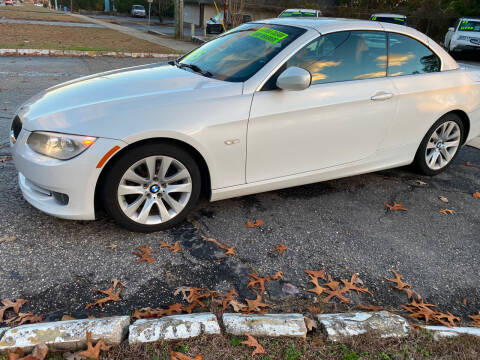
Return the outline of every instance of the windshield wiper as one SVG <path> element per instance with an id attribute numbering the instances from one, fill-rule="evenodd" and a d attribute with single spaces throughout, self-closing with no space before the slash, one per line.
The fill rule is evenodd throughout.
<path id="1" fill-rule="evenodd" d="M 208 72 L 210 71 L 205 71 L 196 65 L 192 64 L 178 63 L 178 62 L 174 64 L 180 68 L 188 68 L 207 77 L 212 77 L 212 73 Z"/>

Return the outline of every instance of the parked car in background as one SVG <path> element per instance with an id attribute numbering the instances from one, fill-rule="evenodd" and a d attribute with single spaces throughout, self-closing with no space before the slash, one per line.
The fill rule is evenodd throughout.
<path id="1" fill-rule="evenodd" d="M 223 13 L 222 12 L 209 19 L 206 24 L 206 33 L 209 34 L 220 34 L 225 31 L 224 30 L 224 26 L 222 24 L 224 17 Z M 226 26 L 227 28 L 227 24 L 223 24 Z"/>
<path id="2" fill-rule="evenodd" d="M 146 17 L 146 11 L 143 5 L 133 5 L 131 9 L 131 16 L 134 17 Z"/>
<path id="3" fill-rule="evenodd" d="M 455 26 L 449 28 L 445 36 L 444 45 L 446 49 L 450 52 L 458 52 L 468 50 L 473 50 L 480 51 L 480 18 L 460 18 L 455 24 Z"/>
<path id="4" fill-rule="evenodd" d="M 376 21 L 390 23 L 396 24 L 403 25 L 407 26 L 407 18 L 405 15 L 395 14 L 373 14 L 369 20 Z"/>
<path id="5" fill-rule="evenodd" d="M 410 27 L 352 19 L 300 19 L 276 18 L 242 25 L 212 40 L 169 64 L 152 64 L 91 75 L 54 86 L 34 96 L 18 109 L 11 124 L 10 151 L 18 171 L 19 185 L 25 199 L 43 212 L 67 219 L 92 220 L 102 207 L 121 225 L 131 230 L 147 232 L 167 229 L 182 222 L 195 205 L 201 193 L 213 201 L 355 175 L 412 164 L 424 175 L 436 175 L 447 169 L 465 143 L 480 135 L 480 69 L 462 67 L 436 42 Z"/>
<path id="6" fill-rule="evenodd" d="M 320 10 L 308 9 L 285 9 L 279 16 L 280 18 L 291 17 L 318 17 L 322 16 L 322 12 Z"/>

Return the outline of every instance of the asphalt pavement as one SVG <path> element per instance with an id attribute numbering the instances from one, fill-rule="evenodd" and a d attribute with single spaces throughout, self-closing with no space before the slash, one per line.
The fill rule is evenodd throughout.
<path id="1" fill-rule="evenodd" d="M 325 270 L 336 278 L 348 279 L 355 272 L 374 295 L 355 298 L 355 302 L 380 304 L 398 310 L 407 297 L 392 290 L 384 279 L 394 267 L 427 301 L 464 318 L 480 310 L 480 200 L 471 195 L 480 189 L 480 149 L 464 147 L 453 165 L 444 173 L 435 177 L 418 176 L 407 167 L 211 203 L 202 200 L 188 221 L 173 230 L 151 234 L 131 233 L 117 226 L 110 218 L 103 216 L 95 221 L 72 221 L 56 219 L 33 208 L 23 199 L 17 184 L 17 174 L 12 161 L 0 162 L 0 236 L 14 236 L 17 240 L 0 243 L 0 298 L 24 298 L 30 301 L 24 308 L 54 320 L 65 314 L 76 316 L 122 314 L 147 306 L 155 307 L 179 302 L 181 297 L 173 297 L 172 292 L 179 286 L 188 285 L 225 291 L 234 285 L 242 296 L 255 297 L 246 287 L 248 272 L 254 272 L 262 276 L 282 271 L 286 281 L 299 288 L 301 292 L 292 299 L 313 302 L 304 270 Z M 0 145 L 0 156 L 9 155 L 8 138 L 10 122 L 17 108 L 32 95 L 50 86 L 77 77 L 109 69 L 156 62 L 152 59 L 13 57 L 0 57 Z M 114 277 L 126 284 L 121 303 L 107 303 L 103 310 L 95 309 L 84 311 L 84 306 L 97 296 L 93 289 L 106 289 Z M 269 303 L 290 302 L 280 288 L 285 282 L 269 282 L 265 297 Z M 135 248 L 148 243 L 156 260 L 152 263 L 136 263 Z M 213 238 L 235 249 L 235 256 L 227 257 L 212 243 L 205 242 L 201 235 Z M 389 212 L 383 204 L 402 202 L 408 211 Z M 178 240 L 182 251 L 173 253 L 159 246 L 163 241 L 172 244 Z M 289 248 L 280 257 L 270 251 L 279 243 Z M 264 224 L 257 228 L 245 228 L 245 222 L 262 219 Z M 439 212 L 446 207 L 455 210 L 455 215 L 447 216 Z M 440 196 L 448 198 L 448 204 L 441 201 Z"/>

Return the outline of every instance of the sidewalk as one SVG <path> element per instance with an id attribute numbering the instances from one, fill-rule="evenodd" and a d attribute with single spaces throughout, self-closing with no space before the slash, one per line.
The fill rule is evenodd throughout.
<path id="1" fill-rule="evenodd" d="M 94 18 L 82 15 L 76 14 L 72 14 L 72 16 L 85 20 L 128 35 L 166 47 L 174 50 L 180 53 L 184 53 L 188 52 L 197 47 L 197 45 L 192 43 L 166 38 L 161 38 L 157 36 L 145 33 L 141 31 L 127 27 L 111 23 Z"/>

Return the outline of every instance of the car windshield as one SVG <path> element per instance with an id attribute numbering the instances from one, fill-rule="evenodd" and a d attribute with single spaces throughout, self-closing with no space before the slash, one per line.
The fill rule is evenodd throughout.
<path id="1" fill-rule="evenodd" d="M 285 11 L 279 16 L 282 17 L 317 17 L 317 13 L 314 11 Z"/>
<path id="2" fill-rule="evenodd" d="M 139 10 L 144 10 L 144 6 L 140 5 L 134 5 L 133 8 Z"/>
<path id="3" fill-rule="evenodd" d="M 296 39 L 303 34 L 306 30 L 298 27 L 272 24 L 244 24 L 207 43 L 181 58 L 177 65 L 216 79 L 232 82 L 244 82 L 257 72 L 274 57 Z"/>
<path id="4" fill-rule="evenodd" d="M 406 18 L 398 17 L 394 17 L 376 16 L 372 16 L 371 19 L 372 21 L 376 21 L 390 23 L 402 25 L 406 25 Z"/>
<path id="5" fill-rule="evenodd" d="M 480 21 L 464 20 L 461 21 L 458 31 L 472 32 L 480 32 Z"/>

